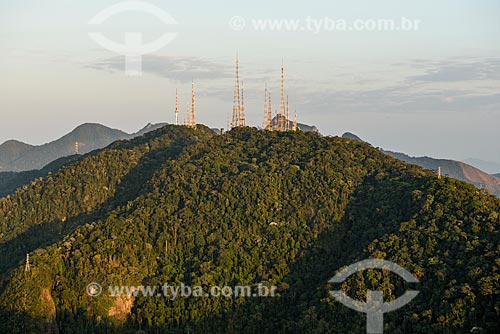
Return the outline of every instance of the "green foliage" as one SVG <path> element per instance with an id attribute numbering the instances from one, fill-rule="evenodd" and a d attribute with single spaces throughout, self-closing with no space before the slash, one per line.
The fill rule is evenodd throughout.
<path id="1" fill-rule="evenodd" d="M 60 169 L 63 165 L 68 165 L 73 162 L 78 160 L 78 156 L 75 155 L 61 158 L 51 163 L 43 168 L 39 170 L 26 171 L 22 172 L 0 172 L 0 197 L 5 197 L 5 196 L 13 194 L 17 188 L 25 186 L 27 187 L 31 182 L 37 179 L 45 177 Z"/>
<path id="2" fill-rule="evenodd" d="M 500 309 L 498 287 L 500 256 L 498 232 L 500 204 L 497 198 L 484 195 L 468 184 L 447 178 L 439 180 L 431 173 L 398 161 L 364 143 L 300 132 L 279 133 L 243 128 L 216 137 L 208 128 L 200 127 L 196 130 L 170 126 L 129 142 L 118 142 L 0 201 L 0 248 L 23 255 L 25 241 L 32 249 L 33 272 L 26 276 L 19 256 L 14 264 L 4 252 L 0 253 L 4 270 L 0 309 L 8 314 L 10 321 L 0 325 L 1 330 L 15 332 L 25 323 L 48 324 L 58 327 L 60 333 L 103 333 L 111 328 L 124 331 L 142 328 L 157 333 L 185 332 L 220 333 L 344 333 L 365 331 L 365 317 L 340 305 L 328 297 L 328 280 L 342 267 L 369 257 L 383 258 L 400 264 L 418 277 L 420 295 L 406 307 L 385 317 L 387 333 L 464 333 L 476 326 L 495 333 Z M 201 298 L 175 299 L 135 297 L 130 313 L 121 317 L 112 312 L 118 300 L 105 292 L 97 298 L 86 296 L 85 289 L 89 282 L 98 282 L 105 288 L 110 285 L 160 285 L 164 283 L 209 286 L 255 285 L 263 281 L 279 286 L 277 298 Z M 374 270 L 355 275 L 341 287 L 352 296 L 361 300 L 369 289 L 383 289 L 387 300 L 397 298 L 408 286 L 396 276 Z M 51 299 L 56 311 L 54 316 L 51 312 Z M 44 332 L 34 327 L 33 333 Z"/>

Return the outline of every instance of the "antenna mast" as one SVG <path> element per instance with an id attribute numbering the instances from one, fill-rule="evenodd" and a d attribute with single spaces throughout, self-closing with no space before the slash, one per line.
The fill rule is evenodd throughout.
<path id="1" fill-rule="evenodd" d="M 268 129 L 272 131 L 274 129 L 274 125 L 272 123 L 272 109 L 271 96 L 271 92 L 268 92 L 268 109 L 267 113 L 268 123 Z"/>
<path id="2" fill-rule="evenodd" d="M 236 59 L 236 78 L 234 90 L 233 107 L 233 114 L 231 128 L 243 126 L 246 126 L 246 120 L 244 110 L 243 81 L 241 85 L 241 90 L 240 92 L 239 71 L 239 57 L 237 52 Z"/>
<path id="3" fill-rule="evenodd" d="M 176 98 L 175 115 L 175 125 L 179 125 L 179 104 L 178 95 L 178 91 L 176 88 Z"/>
<path id="4" fill-rule="evenodd" d="M 195 128 L 196 128 L 196 122 L 195 103 L 195 90 L 194 79 L 192 82 L 192 89 L 191 108 L 190 127 Z"/>
<path id="5" fill-rule="evenodd" d="M 237 53 L 236 62 L 236 81 L 237 99 L 237 122 L 236 126 L 239 126 L 240 114 L 240 109 L 241 105 L 240 100 L 240 95 L 239 76 L 239 58 Z"/>
<path id="6" fill-rule="evenodd" d="M 29 252 L 28 254 L 27 252 L 26 257 L 25 272 L 30 272 L 31 270 L 30 265 L 30 261 Z"/>
<path id="7" fill-rule="evenodd" d="M 282 118 L 285 117 L 285 98 L 284 77 L 284 65 L 282 60 L 281 75 L 281 89 L 280 104 L 280 108 L 278 114 L 278 123 L 279 131 L 283 131 L 284 129 L 284 123 Z"/>
<path id="8" fill-rule="evenodd" d="M 287 94 L 286 99 L 286 107 L 285 122 L 285 129 L 287 132 L 290 128 L 289 119 L 289 99 Z"/>
<path id="9" fill-rule="evenodd" d="M 241 103 L 239 113 L 240 119 L 239 126 L 246 126 L 246 122 L 244 104 L 244 85 L 242 80 L 241 87 Z"/>
<path id="10" fill-rule="evenodd" d="M 265 92 L 264 107 L 264 111 L 262 127 L 263 130 L 270 129 L 268 128 L 267 111 L 267 105 L 268 101 L 267 92 L 267 84 L 265 84 Z"/>

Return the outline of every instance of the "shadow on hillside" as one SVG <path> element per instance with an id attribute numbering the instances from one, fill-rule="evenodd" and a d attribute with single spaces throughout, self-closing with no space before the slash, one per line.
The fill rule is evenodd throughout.
<path id="1" fill-rule="evenodd" d="M 353 331 L 359 326 L 362 333 L 365 327 L 365 317 L 354 311 L 345 308 L 340 310 L 341 314 L 337 313 L 339 308 L 333 309 L 328 303 L 319 301 L 328 297 L 327 283 L 339 269 L 368 257 L 367 249 L 368 245 L 385 234 L 397 231 L 401 222 L 409 220 L 411 216 L 411 193 L 414 188 L 388 177 L 380 179 L 368 176 L 353 194 L 341 222 L 334 225 L 331 230 L 324 233 L 307 249 L 306 255 L 298 259 L 291 267 L 290 272 L 284 279 L 289 288 L 281 294 L 281 298 L 251 299 L 237 309 L 225 314 L 222 319 L 207 319 L 203 326 L 212 322 L 221 324 L 221 328 L 228 328 L 225 333 L 253 333 L 257 334 L 296 333 L 326 333 L 339 332 L 336 324 L 349 324 L 342 333 Z M 251 312 L 257 315 L 250 318 L 245 316 Z"/>
<path id="2" fill-rule="evenodd" d="M 69 318 L 63 319 L 53 319 L 49 320 L 41 317 L 34 317 L 26 312 L 9 310 L 4 308 L 0 308 L 0 332 L 12 334 L 33 334 L 37 333 L 44 334 L 57 334 L 74 333 L 81 334 L 85 333 L 90 334 L 110 334 L 115 333 L 110 322 L 105 320 L 99 321 L 94 317 L 88 315 L 89 311 L 81 308 L 77 310 L 77 314 L 88 314 L 87 318 L 83 317 L 76 319 Z M 124 329 L 119 332 L 121 334 L 136 334 L 141 332 L 134 329 Z"/>
<path id="3" fill-rule="evenodd" d="M 143 320 L 143 328 L 149 333 L 180 333 L 273 334 L 288 333 L 292 334 L 347 333 L 362 333 L 366 331 L 366 319 L 364 315 L 337 304 L 332 305 L 324 301 L 328 295 L 327 281 L 341 268 L 368 257 L 367 247 L 376 239 L 381 239 L 384 235 L 398 231 L 401 223 L 410 219 L 418 208 L 412 200 L 413 190 L 422 188 L 420 183 L 428 182 L 425 178 L 408 180 L 408 175 L 400 178 L 394 175 L 382 177 L 368 177 L 360 184 L 352 195 L 340 222 L 332 223 L 331 228 L 323 233 L 307 247 L 305 254 L 290 266 L 290 271 L 283 280 L 289 287 L 281 292 L 281 298 L 250 298 L 239 304 L 234 303 L 231 307 L 217 315 L 178 325 L 173 318 L 167 318 L 167 323 L 146 328 Z M 416 329 L 415 324 L 419 322 L 406 316 L 403 322 L 401 313 L 395 312 L 387 316 L 388 321 L 396 319 L 398 330 L 386 331 L 386 333 L 429 333 L 436 332 L 425 328 Z M 80 314 L 79 322 L 88 323 L 87 329 L 74 331 L 76 327 L 66 330 L 61 330 L 60 334 L 71 333 L 108 333 L 107 325 L 96 326 L 96 320 Z M 1 309 L 0 319 L 14 319 L 19 316 L 19 321 L 26 322 L 43 323 L 44 319 L 30 319 L 25 315 L 13 314 Z M 109 330 L 109 333 L 132 333 L 140 327 L 136 322 L 130 321 L 124 328 Z M 28 331 L 20 330 L 19 333 L 46 333 L 42 331 Z M 66 320 L 58 313 L 58 320 L 62 325 Z M 122 200 L 135 194 L 124 194 Z M 138 187 L 133 191 L 140 192 L 142 188 Z M 126 178 L 135 177 L 131 172 Z M 0 329 L 5 328 L 0 322 Z"/>
<path id="4" fill-rule="evenodd" d="M 179 325 L 170 318 L 171 323 L 166 323 L 156 327 L 146 328 L 150 333 L 253 333 L 257 334 L 298 333 L 331 333 L 337 321 L 348 321 L 363 329 L 365 318 L 350 310 L 344 310 L 342 314 L 334 314 L 328 304 L 318 302 L 327 296 L 327 282 L 341 267 L 366 258 L 366 248 L 372 241 L 398 229 L 400 222 L 408 220 L 412 214 L 411 201 L 411 193 L 415 186 L 386 177 L 382 178 L 367 177 L 352 195 L 341 221 L 332 224 L 331 228 L 322 234 L 307 247 L 305 254 L 290 266 L 290 272 L 283 280 L 289 288 L 280 292 L 281 298 L 251 298 L 222 312 L 222 314 Z M 6 244 L 0 245 L 1 255 L 13 252 L 15 257 L 8 266 L 3 265 L 4 270 L 19 265 L 26 253 L 60 240 L 83 224 L 90 222 L 109 211 L 108 206 L 113 208 L 137 197 L 141 192 L 143 186 L 163 164 L 166 158 L 158 159 L 153 151 L 143 157 L 137 166 L 125 176 L 115 195 L 93 212 L 70 219 L 71 227 L 55 222 L 49 224 L 33 226 L 24 234 Z M 29 319 L 28 315 L 24 315 L 3 310 L 1 319 L 18 319 L 16 323 L 44 323 L 44 319 Z M 139 329 L 139 325 L 131 320 L 121 332 L 133 331 L 129 328 Z M 168 154 L 168 158 L 174 158 L 182 151 L 182 147 L 175 147 Z M 80 332 L 97 333 L 106 333 L 106 329 Z M 79 319 L 85 319 L 90 324 L 95 322 L 84 315 Z M 44 331 L 26 331 L 35 333 Z M 27 238 L 33 242 L 26 243 Z"/>
<path id="5" fill-rule="evenodd" d="M 0 308 L 0 319 L 2 320 L 0 323 L 0 330 L 4 333 L 15 334 L 38 333 L 43 333 L 58 334 L 59 331 L 54 321 L 47 321 L 46 319 L 34 317 L 25 312 L 8 310 L 4 308 Z"/>
<path id="6" fill-rule="evenodd" d="M 333 327 L 337 321 L 345 321 L 355 323 L 351 329 L 357 326 L 365 330 L 365 318 L 350 310 L 344 310 L 340 317 L 332 311 L 331 306 L 320 301 L 328 296 L 327 281 L 335 275 L 338 269 L 368 257 L 366 249 L 370 243 L 388 233 L 397 231 L 401 222 L 408 220 L 412 214 L 411 194 L 415 186 L 385 177 L 381 180 L 368 176 L 356 190 L 346 208 L 344 217 L 341 222 L 333 223 L 330 230 L 323 233 L 307 248 L 305 255 L 291 265 L 290 273 L 282 280 L 290 287 L 281 293 L 281 298 L 248 298 L 243 303 L 224 311 L 219 315 L 180 325 L 173 323 L 166 324 L 149 329 L 154 333 L 169 333 L 173 330 L 180 330 L 185 333 L 192 330 L 196 333 L 247 333 L 251 334 L 304 333 L 333 333 Z M 325 323 L 319 324 L 320 320 Z"/>
<path id="7" fill-rule="evenodd" d="M 113 196 L 109 198 L 90 212 L 80 214 L 74 217 L 69 217 L 68 222 L 62 222 L 58 220 L 30 226 L 24 233 L 18 235 L 13 239 L 1 244 L 0 245 L 0 272 L 6 272 L 21 265 L 27 254 L 39 248 L 48 246 L 58 242 L 73 232 L 79 227 L 105 217 L 113 210 L 119 206 L 137 198 L 144 189 L 145 185 L 164 164 L 169 159 L 175 159 L 187 144 L 182 137 L 173 141 L 168 149 L 163 148 L 150 151 L 142 156 L 137 165 L 130 170 L 121 180 Z M 1 294 L 6 286 L 2 286 L 0 293 Z"/>

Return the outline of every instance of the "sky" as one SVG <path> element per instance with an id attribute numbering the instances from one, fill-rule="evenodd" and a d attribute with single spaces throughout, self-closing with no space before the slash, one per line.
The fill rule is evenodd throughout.
<path id="1" fill-rule="evenodd" d="M 177 24 L 168 24 L 150 13 L 133 11 L 121 12 L 96 25 L 89 24 L 92 18 L 110 6 L 124 1 L 94 0 L 0 0 L 0 142 L 15 139 L 36 145 L 55 140 L 84 122 L 95 122 L 133 133 L 149 122 L 174 122 L 175 90 L 179 90 L 182 116 L 190 98 L 191 80 L 195 81 L 198 122 L 214 127 L 226 127 L 232 112 L 235 58 L 238 52 L 240 63 L 240 76 L 244 81 L 247 124 L 260 127 L 263 120 L 264 88 L 267 83 L 272 94 L 273 110 L 279 106 L 281 63 L 285 66 L 285 88 L 290 100 L 291 112 L 296 110 L 299 122 L 317 126 L 323 135 L 339 135 L 349 130 L 376 146 L 413 155 L 462 160 L 472 158 L 500 162 L 500 9 L 500 2 L 493 0 L 403 1 L 399 0 L 305 1 L 146 1 L 174 20 Z M 142 56 L 142 76 L 129 76 L 124 71 L 125 57 L 100 45 L 88 35 L 97 32 L 121 45 L 127 33 L 140 33 L 145 44 L 156 40 L 164 34 L 175 34 L 173 40 L 159 49 Z M 412 24 L 411 29 L 370 29 L 368 24 L 382 20 L 392 20 L 399 28 L 402 20 Z M 367 26 L 352 28 L 357 21 Z"/>

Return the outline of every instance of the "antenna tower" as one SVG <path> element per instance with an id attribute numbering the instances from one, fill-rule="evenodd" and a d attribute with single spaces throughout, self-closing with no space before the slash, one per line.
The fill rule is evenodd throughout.
<path id="1" fill-rule="evenodd" d="M 286 99 L 286 107 L 285 122 L 285 129 L 286 131 L 290 130 L 289 115 L 289 99 L 287 94 Z"/>
<path id="2" fill-rule="evenodd" d="M 26 254 L 26 261 L 25 268 L 25 272 L 30 272 L 31 270 L 30 263 L 30 259 L 29 254 L 30 253 Z"/>
<path id="3" fill-rule="evenodd" d="M 242 80 L 241 87 L 241 103 L 239 113 L 239 118 L 240 116 L 239 122 L 239 126 L 246 126 L 245 110 L 244 105 L 244 85 Z"/>
<path id="4" fill-rule="evenodd" d="M 195 102 L 195 90 L 194 79 L 192 82 L 192 87 L 191 106 L 191 112 L 190 123 L 190 127 L 195 128 L 196 128 L 196 121 Z"/>
<path id="5" fill-rule="evenodd" d="M 267 84 L 265 84 L 265 89 L 264 96 L 265 94 L 264 105 L 264 110 L 262 128 L 264 130 L 268 130 L 269 128 L 268 129 L 267 111 L 268 106 L 267 105 L 268 101 L 267 90 Z"/>
<path id="6" fill-rule="evenodd" d="M 175 115 L 175 125 L 179 125 L 179 105 L 178 92 L 176 88 L 176 98 Z"/>
<path id="7" fill-rule="evenodd" d="M 272 109 L 271 96 L 271 92 L 268 92 L 268 109 L 267 113 L 268 119 L 268 127 L 270 131 L 274 130 L 274 126 L 272 122 Z"/>
<path id="8" fill-rule="evenodd" d="M 240 92 L 239 71 L 239 58 L 237 53 L 236 58 L 236 75 L 234 91 L 233 106 L 233 114 L 231 128 L 242 126 L 246 126 L 246 121 L 244 111 L 243 82 L 242 87 Z"/>
<path id="9" fill-rule="evenodd" d="M 285 110 L 285 98 L 284 77 L 284 65 L 282 61 L 281 74 L 281 90 L 280 103 L 280 107 L 277 120 L 278 120 L 278 130 L 280 131 L 284 131 L 284 124 Z"/>

